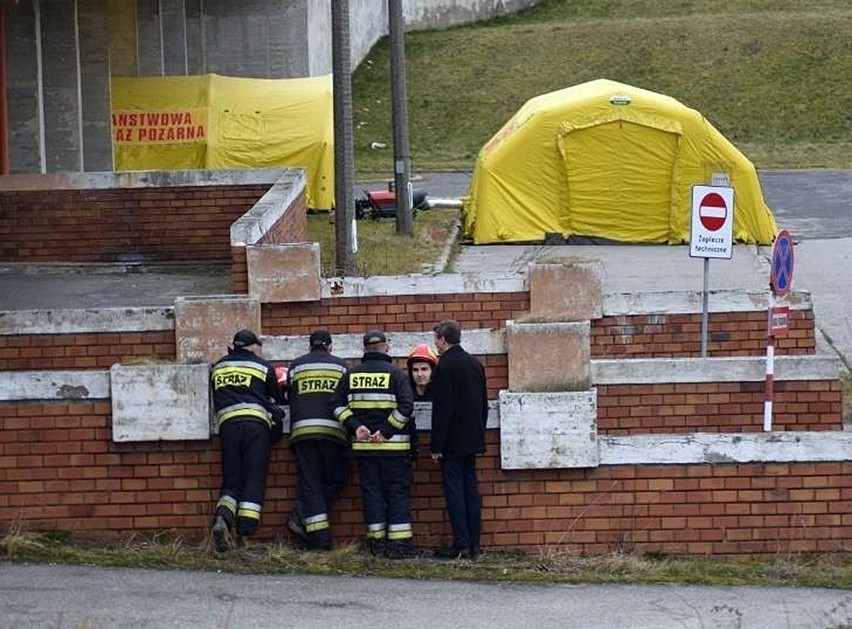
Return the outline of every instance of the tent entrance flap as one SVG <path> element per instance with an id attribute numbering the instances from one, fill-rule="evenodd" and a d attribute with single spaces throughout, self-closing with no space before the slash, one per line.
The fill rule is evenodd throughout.
<path id="1" fill-rule="evenodd" d="M 567 130 L 559 137 L 558 143 L 564 164 L 568 200 L 563 213 L 563 232 L 567 234 L 606 238 L 623 242 L 665 243 L 669 241 L 673 186 L 672 182 L 677 159 L 679 134 L 624 120 L 616 120 L 592 126 Z"/>

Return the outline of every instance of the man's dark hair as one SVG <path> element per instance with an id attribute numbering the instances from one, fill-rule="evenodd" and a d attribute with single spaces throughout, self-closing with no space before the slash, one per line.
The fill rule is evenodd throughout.
<path id="1" fill-rule="evenodd" d="M 456 320 L 443 320 L 434 326 L 433 330 L 437 337 L 441 338 L 448 343 L 454 345 L 460 344 L 461 340 L 461 326 Z"/>

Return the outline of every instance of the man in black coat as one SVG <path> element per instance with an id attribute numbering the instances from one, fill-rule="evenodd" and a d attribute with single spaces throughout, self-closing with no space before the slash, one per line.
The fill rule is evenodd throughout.
<path id="1" fill-rule="evenodd" d="M 485 429 L 488 413 L 486 379 L 483 364 L 461 347 L 461 328 L 457 321 L 443 320 L 434 327 L 435 345 L 441 357 L 436 368 L 432 384 L 432 427 L 430 448 L 432 459 L 441 464 L 444 494 L 453 534 L 453 543 L 451 547 L 439 549 L 435 555 L 444 558 L 475 558 L 480 552 L 481 502 L 476 471 L 476 455 L 485 451 Z"/>

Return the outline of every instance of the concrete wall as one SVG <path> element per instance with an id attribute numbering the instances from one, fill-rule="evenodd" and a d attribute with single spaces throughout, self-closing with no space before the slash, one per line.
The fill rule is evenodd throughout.
<path id="1" fill-rule="evenodd" d="M 11 173 L 95 170 L 112 170 L 111 130 L 109 124 L 109 36 L 106 0 L 42 0 L 38 3 L 24 2 L 6 5 L 6 47 L 9 99 L 9 168 Z"/>
<path id="2" fill-rule="evenodd" d="M 43 121 L 41 81 L 41 53 L 39 43 L 35 35 L 39 21 L 31 3 L 4 4 L 5 15 L 5 48 L 7 80 L 9 167 L 11 173 L 36 172 L 45 172 L 43 144 Z"/>

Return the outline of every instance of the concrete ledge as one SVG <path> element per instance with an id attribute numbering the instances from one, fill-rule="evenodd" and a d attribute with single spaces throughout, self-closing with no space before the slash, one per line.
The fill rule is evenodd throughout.
<path id="1" fill-rule="evenodd" d="M 207 365 L 166 365 L 132 366 L 114 365 L 110 371 L 110 395 L 112 403 L 112 437 L 114 442 L 127 442 L 173 440 L 200 440 L 210 438 L 211 412 L 209 389 L 209 369 Z"/>
<path id="2" fill-rule="evenodd" d="M 502 469 L 536 469 L 597 467 L 598 463 L 596 390 L 589 391 L 534 393 L 501 391 L 499 397 L 501 464 Z"/>
<path id="3" fill-rule="evenodd" d="M 733 357 L 729 358 L 692 358 L 591 360 L 591 380 L 594 385 L 614 384 L 699 383 L 718 382 L 765 381 L 766 363 L 765 357 Z M 837 380 L 843 367 L 839 358 L 832 356 L 775 356 L 774 381 Z"/>
<path id="4" fill-rule="evenodd" d="M 3 372 L 0 376 L 0 401 L 43 400 L 57 400 L 72 401 L 98 399 L 108 399 L 110 395 L 110 380 L 108 371 L 26 371 L 22 372 Z"/>
<path id="5" fill-rule="evenodd" d="M 231 247 L 258 244 L 263 237 L 281 218 L 305 189 L 307 184 L 307 176 L 304 170 L 286 170 L 266 194 L 262 197 L 243 215 L 231 225 L 230 234 Z"/>
<path id="6" fill-rule="evenodd" d="M 278 169 L 193 170 L 169 171 L 97 172 L 73 173 L 25 174 L 3 175 L 0 179 L 0 191 L 85 190 L 136 188 L 158 188 L 200 186 L 231 186 L 265 184 L 272 184 L 281 179 L 286 170 Z"/>
<path id="7" fill-rule="evenodd" d="M 686 314 L 702 313 L 703 292 L 699 291 L 608 293 L 603 296 L 603 316 Z M 708 298 L 708 312 L 746 312 L 767 309 L 769 304 L 768 291 L 758 293 L 739 290 L 722 291 L 709 291 Z M 783 300 L 778 300 L 776 305 L 788 305 L 793 310 L 804 310 L 813 308 L 811 296 L 807 291 L 790 292 Z"/>
<path id="8" fill-rule="evenodd" d="M 429 275 L 415 274 L 403 276 L 347 277 L 325 278 L 322 290 L 322 298 L 438 294 L 523 292 L 527 290 L 527 274 L 493 273 L 478 273 L 474 274 L 445 274 Z"/>
<path id="9" fill-rule="evenodd" d="M 771 432 L 767 433 L 697 433 L 690 435 L 645 435 L 625 437 L 599 437 L 600 465 L 649 465 L 670 464 L 674 465 L 728 463 L 760 463 L 830 461 L 846 461 L 852 459 L 852 432 Z"/>
<path id="10" fill-rule="evenodd" d="M 174 329 L 174 309 L 169 307 L 130 307 L 124 308 L 35 310 L 23 311 L 0 311 L 0 335 L 37 334 L 58 334 L 120 331 L 153 331 Z M 525 276 L 498 274 L 443 274 L 364 278 L 323 278 L 321 285 L 321 297 L 378 296 L 400 294 L 443 294 L 473 292 L 522 292 L 528 289 Z M 665 293 L 629 293 L 605 295 L 603 299 L 603 316 L 686 314 L 701 312 L 701 294 L 689 292 Z M 734 291 L 716 293 L 716 301 L 710 300 L 710 311 L 751 311 L 765 309 L 767 305 L 766 296 L 754 294 L 750 296 Z M 785 302 L 793 309 L 812 309 L 810 293 L 798 292 Z M 491 343 L 490 350 L 476 353 L 505 353 L 505 349 L 498 349 Z M 418 342 L 431 342 L 431 333 L 428 339 Z M 179 296 L 176 300 L 191 298 Z M 465 330 L 463 340 L 469 334 Z"/>
<path id="11" fill-rule="evenodd" d="M 151 331 L 174 330 L 174 309 L 170 307 L 78 309 L 6 311 L 0 313 L 0 335 L 97 333 Z"/>

